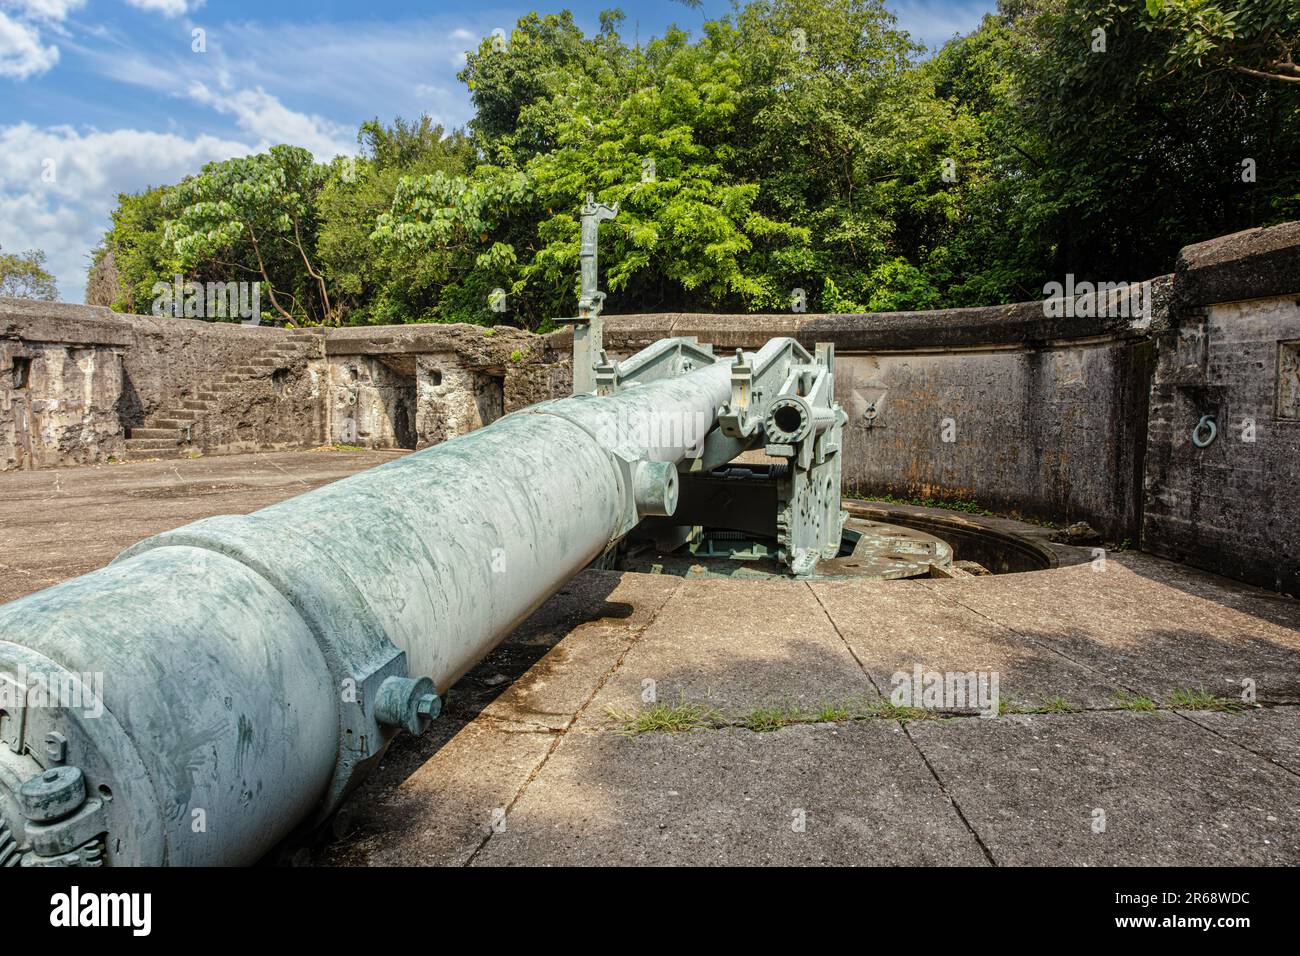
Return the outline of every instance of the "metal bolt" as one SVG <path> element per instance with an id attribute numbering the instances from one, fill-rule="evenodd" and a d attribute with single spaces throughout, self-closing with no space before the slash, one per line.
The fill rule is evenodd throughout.
<path id="1" fill-rule="evenodd" d="M 417 713 L 423 718 L 430 720 L 434 719 L 439 716 L 442 708 L 442 702 L 440 697 L 435 693 L 428 693 L 421 697 L 417 705 Z"/>
<path id="2" fill-rule="evenodd" d="M 57 731 L 51 731 L 46 735 L 44 742 L 45 754 L 51 763 L 61 763 L 66 759 L 67 751 L 67 739 L 63 734 Z"/>

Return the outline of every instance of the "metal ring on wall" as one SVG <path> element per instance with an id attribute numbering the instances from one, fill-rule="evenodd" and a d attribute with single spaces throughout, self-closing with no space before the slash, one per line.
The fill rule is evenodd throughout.
<path id="1" fill-rule="evenodd" d="M 1194 445 L 1199 448 L 1205 448 L 1212 444 L 1217 436 L 1217 427 L 1212 415 L 1203 415 L 1198 423 L 1193 429 L 1191 439 Z M 1200 437 L 1202 430 L 1208 427 L 1208 437 L 1203 440 Z"/>

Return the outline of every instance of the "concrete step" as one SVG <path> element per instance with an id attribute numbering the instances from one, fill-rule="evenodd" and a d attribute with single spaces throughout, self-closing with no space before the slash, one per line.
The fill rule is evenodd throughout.
<path id="1" fill-rule="evenodd" d="M 220 397 L 218 392 L 212 391 L 201 391 L 196 394 L 196 399 L 200 401 L 205 401 L 209 402 L 214 401 Z"/>
<path id="2" fill-rule="evenodd" d="M 150 428 L 167 428 L 176 431 L 187 428 L 191 428 L 195 423 L 193 419 L 179 416 L 173 413 L 174 417 L 166 417 L 152 418 L 147 421 L 146 426 Z"/>
<path id="3" fill-rule="evenodd" d="M 240 376 L 245 379 L 256 376 L 261 372 L 264 371 L 264 367 L 253 366 L 236 366 L 231 369 L 232 373 Z"/>
<path id="4" fill-rule="evenodd" d="M 180 432 L 178 428 L 170 428 L 163 426 L 146 425 L 146 426 L 131 429 L 128 440 L 145 439 L 166 439 L 176 442 L 180 437 Z"/>
<path id="5" fill-rule="evenodd" d="M 182 457 L 183 451 L 181 447 L 177 446 L 165 449 L 132 449 L 129 445 L 129 439 L 126 451 L 129 460 L 159 459 L 178 459 Z"/>
<path id="6" fill-rule="evenodd" d="M 159 438 L 151 437 L 141 438 L 133 437 L 125 440 L 125 445 L 128 451 L 136 452 L 143 451 L 157 451 L 171 449 L 179 450 L 179 435 L 168 438 Z"/>
<path id="7" fill-rule="evenodd" d="M 204 401 L 194 400 L 186 400 L 181 402 L 180 407 L 182 410 L 205 411 L 210 410 L 210 403 Z"/>
<path id="8" fill-rule="evenodd" d="M 285 357 L 275 352 L 268 352 L 261 356 L 251 359 L 248 364 L 255 368 L 275 367 L 280 365 Z M 236 368 L 237 372 L 241 368 Z"/>

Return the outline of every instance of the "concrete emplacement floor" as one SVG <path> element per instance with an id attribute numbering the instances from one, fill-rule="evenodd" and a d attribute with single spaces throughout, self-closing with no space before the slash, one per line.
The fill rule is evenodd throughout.
<path id="1" fill-rule="evenodd" d="M 425 737 L 399 739 L 374 777 L 349 802 L 352 830 L 297 852 L 300 860 L 335 865 L 641 864 L 1300 864 L 1300 602 L 1132 551 L 1089 562 L 1023 574 L 891 582 L 692 580 L 659 575 L 589 571 L 576 578 L 451 690 L 446 711 Z M 101 566 L 134 540 L 211 514 L 245 513 L 385 460 L 394 453 L 296 452 L 11 473 L 0 476 L 0 600 L 9 600 Z M 997 672 L 1005 713 L 990 718 L 890 711 L 891 675 L 923 670 Z M 651 715 L 650 690 L 661 706 L 694 712 L 697 729 L 675 732 L 629 730 L 626 718 Z M 1244 679 L 1254 682 L 1256 705 L 1202 710 L 1183 691 L 1240 703 Z"/>

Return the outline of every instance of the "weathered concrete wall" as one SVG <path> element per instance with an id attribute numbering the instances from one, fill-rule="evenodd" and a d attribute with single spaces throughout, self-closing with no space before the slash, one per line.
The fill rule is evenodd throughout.
<path id="1" fill-rule="evenodd" d="M 67 463 L 86 464 L 102 461 L 124 450 L 119 410 L 123 393 L 123 354 L 131 339 L 111 322 L 97 321 L 93 312 L 89 317 L 77 308 L 0 300 L 0 425 L 0 470 Z"/>
<path id="2" fill-rule="evenodd" d="M 453 325 L 294 330 L 162 317 L 119 315 L 102 308 L 4 300 L 0 307 L 0 468 L 88 463 L 116 456 L 143 458 L 308 447 L 331 441 L 375 447 L 421 447 L 487 424 L 505 413 L 568 389 L 569 370 L 542 338 L 516 329 Z M 21 388 L 14 388 L 14 370 L 27 377 Z"/>
<path id="3" fill-rule="evenodd" d="M 132 345 L 124 354 L 126 381 L 122 421 L 131 433 L 161 421 L 193 422 L 188 445 L 207 454 L 300 447 L 323 442 L 323 351 L 321 335 L 306 331 L 290 332 L 276 328 L 163 317 L 120 315 L 115 318 L 132 332 Z"/>
<path id="4" fill-rule="evenodd" d="M 552 397 L 567 386 L 561 356 L 550 349 L 545 338 L 507 327 L 486 328 L 467 325 L 422 324 L 329 330 L 325 336 L 325 347 L 331 368 L 362 362 L 381 363 L 400 378 L 403 388 L 411 388 L 412 442 L 401 447 L 424 447 L 484 426 L 509 411 Z M 345 413 L 336 394 L 331 407 L 332 422 Z M 332 433 L 340 432 L 335 422 L 331 424 Z"/>
<path id="5" fill-rule="evenodd" d="M 330 417 L 330 440 L 338 443 L 375 448 L 415 448 L 416 395 L 414 357 L 406 356 L 406 363 L 359 355 L 328 358 Z"/>
<path id="6" fill-rule="evenodd" d="M 1252 230 L 1184 249 L 1176 271 L 1177 298 L 1170 329 L 1162 336 L 1151 404 L 1143 546 L 1154 553 L 1300 596 L 1300 300 L 1300 223 L 1263 230 Z M 1216 423 L 1217 437 L 1203 449 L 1192 443 L 1192 431 L 1207 414 Z"/>

